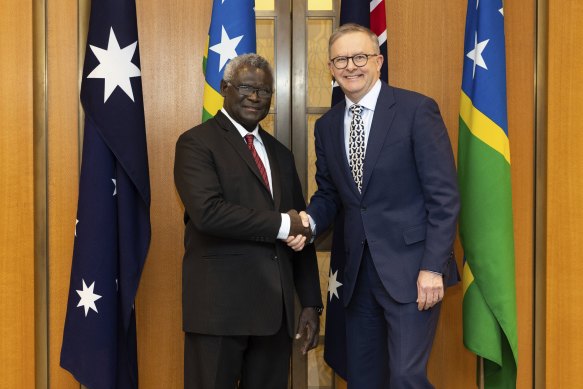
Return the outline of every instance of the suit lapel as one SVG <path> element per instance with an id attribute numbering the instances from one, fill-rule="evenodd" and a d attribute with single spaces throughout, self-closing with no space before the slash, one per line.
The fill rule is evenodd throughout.
<path id="1" fill-rule="evenodd" d="M 263 179 L 255 162 L 247 146 L 241 136 L 239 132 L 225 115 L 220 110 L 214 118 L 225 131 L 224 133 L 226 140 L 230 143 L 237 153 L 246 164 L 259 181 L 260 185 L 267 191 L 269 190 L 264 185 Z"/>
<path id="2" fill-rule="evenodd" d="M 379 95 L 376 105 L 368 139 L 363 170 L 363 181 L 362 194 L 364 194 L 371 177 L 374 167 L 382 149 L 384 142 L 389 131 L 395 114 L 395 102 L 392 88 L 383 83 Z"/>

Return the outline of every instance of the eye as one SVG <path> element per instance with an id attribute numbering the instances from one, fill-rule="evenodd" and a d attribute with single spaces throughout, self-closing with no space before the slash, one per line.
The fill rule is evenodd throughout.
<path id="1" fill-rule="evenodd" d="M 242 94 L 252 94 L 255 89 L 255 88 L 252 87 L 247 85 L 240 85 L 239 88 L 239 92 Z"/>
<path id="2" fill-rule="evenodd" d="M 264 89 L 259 89 L 257 93 L 260 98 L 267 98 L 271 96 L 272 92 L 268 90 Z"/>

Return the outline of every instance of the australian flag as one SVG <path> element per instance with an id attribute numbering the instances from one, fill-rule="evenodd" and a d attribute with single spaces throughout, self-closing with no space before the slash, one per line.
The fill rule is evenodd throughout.
<path id="1" fill-rule="evenodd" d="M 78 381 L 90 389 L 131 389 L 138 388 L 136 335 L 134 301 L 150 242 L 150 190 L 135 4 L 135 0 L 101 0 L 92 2 L 81 90 L 81 101 L 85 112 L 84 133 L 75 238 L 67 308 L 60 362 L 61 366 L 71 372 Z"/>
<path id="2" fill-rule="evenodd" d="M 342 211 L 335 220 L 332 244 L 328 293 L 328 300 L 326 313 L 324 359 L 333 370 L 342 378 L 346 378 L 347 367 L 346 334 L 342 286 L 344 273 L 345 259 L 344 238 L 343 240 L 344 218 Z M 380 51 L 384 58 L 383 65 L 381 69 L 381 80 L 388 82 L 388 66 L 385 0 L 341 0 L 340 25 L 348 23 L 355 23 L 369 28 L 378 36 Z M 332 105 L 336 104 L 344 99 L 344 94 L 334 81 Z"/>

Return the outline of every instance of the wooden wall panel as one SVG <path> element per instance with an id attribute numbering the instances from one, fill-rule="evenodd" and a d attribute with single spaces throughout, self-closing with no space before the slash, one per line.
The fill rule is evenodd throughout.
<path id="1" fill-rule="evenodd" d="M 512 157 L 513 190 L 517 278 L 519 345 L 520 362 L 517 388 L 532 388 L 532 378 L 533 248 L 533 216 L 534 78 L 534 47 L 535 3 L 523 1 L 519 2 L 506 2 L 505 16 L 506 28 L 509 123 Z M 467 0 L 455 0 L 444 2 L 421 1 L 393 2 L 389 4 L 387 13 L 389 64 L 389 79 L 391 84 L 420 92 L 435 98 L 439 105 L 451 138 L 453 147 L 457 149 L 457 138 L 466 7 Z M 466 389 L 475 386 L 475 357 L 464 348 L 462 341 L 462 291 L 461 284 L 447 290 L 429 369 L 430 377 L 436 388 Z M 463 255 L 459 242 L 455 246 L 460 270 Z"/>
<path id="2" fill-rule="evenodd" d="M 48 181 L 47 185 L 48 229 L 48 238 L 49 330 L 49 388 L 70 389 L 78 389 L 80 385 L 69 372 L 60 367 L 60 354 L 69 286 L 75 226 L 79 173 L 79 117 L 78 112 L 79 100 L 78 21 L 78 5 L 86 0 L 47 0 L 47 76 L 48 82 L 47 151 Z"/>
<path id="3" fill-rule="evenodd" d="M 580 327 L 583 319 L 581 276 L 583 269 L 581 254 L 583 250 L 583 209 L 581 205 L 583 198 L 583 103 L 583 53 L 579 47 L 583 38 L 583 4 L 576 0 L 548 1 L 548 115 L 547 130 L 547 244 L 546 257 L 547 261 L 546 350 L 546 388 L 583 388 L 583 377 L 580 372 L 583 365 L 583 332 Z"/>
<path id="4" fill-rule="evenodd" d="M 0 142 L 0 388 L 31 388 L 35 387 L 34 266 L 34 240 L 33 143 L 33 14 L 32 3 L 15 0 L 2 1 L 2 10 L 0 14 L 0 87 L 0 121 L 2 125 Z"/>
<path id="5" fill-rule="evenodd" d="M 204 82 L 202 71 L 202 62 L 208 31 L 212 2 L 208 1 L 137 1 L 141 60 L 152 197 L 151 213 L 152 229 L 152 241 L 136 301 L 140 384 L 140 388 L 180 388 L 183 384 L 183 339 L 181 309 L 181 283 L 183 244 L 183 208 L 174 186 L 173 171 L 175 142 L 180 134 L 200 122 L 202 110 L 202 94 Z"/>
<path id="6" fill-rule="evenodd" d="M 533 374 L 534 294 L 534 183 L 535 97 L 534 82 L 535 60 L 535 29 L 536 1 L 504 1 L 506 42 L 508 119 L 510 145 L 511 151 L 511 168 L 513 197 L 517 304 L 519 365 L 518 370 L 517 388 L 528 389 L 533 388 Z"/>

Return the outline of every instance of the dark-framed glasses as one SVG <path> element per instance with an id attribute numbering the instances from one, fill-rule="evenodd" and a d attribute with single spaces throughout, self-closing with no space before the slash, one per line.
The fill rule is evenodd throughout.
<path id="1" fill-rule="evenodd" d="M 353 64 L 358 67 L 362 67 L 366 65 L 368 61 L 369 57 L 374 57 L 380 54 L 357 54 L 353 56 L 340 56 L 330 59 L 335 68 L 340 69 L 345 69 L 348 65 L 349 60 L 352 60 Z"/>
<path id="2" fill-rule="evenodd" d="M 255 92 L 257 96 L 262 99 L 270 98 L 271 97 L 273 92 L 270 90 L 261 88 L 257 88 L 247 85 L 241 84 L 243 85 L 236 85 L 229 82 L 227 83 L 232 86 L 236 89 L 237 89 L 238 93 L 243 96 L 251 96 Z"/>

